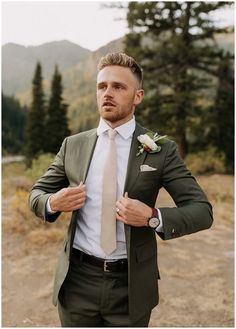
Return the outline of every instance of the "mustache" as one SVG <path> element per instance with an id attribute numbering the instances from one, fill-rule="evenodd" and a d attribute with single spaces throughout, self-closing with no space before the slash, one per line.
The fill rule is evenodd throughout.
<path id="1" fill-rule="evenodd" d="M 102 105 L 103 106 L 116 106 L 115 102 L 108 100 L 107 100 L 103 102 Z"/>

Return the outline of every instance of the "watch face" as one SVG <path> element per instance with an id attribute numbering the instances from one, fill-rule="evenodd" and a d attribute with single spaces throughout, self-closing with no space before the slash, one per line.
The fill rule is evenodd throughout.
<path id="1" fill-rule="evenodd" d="M 156 228 L 158 225 L 159 227 L 160 221 L 158 218 L 154 217 L 153 217 L 151 218 L 150 218 L 149 222 L 149 226 L 152 228 Z"/>

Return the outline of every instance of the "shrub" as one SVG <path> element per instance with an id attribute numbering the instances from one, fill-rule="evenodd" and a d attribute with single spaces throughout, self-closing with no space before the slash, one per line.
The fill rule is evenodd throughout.
<path id="1" fill-rule="evenodd" d="M 46 242 L 51 243 L 62 241 L 63 237 L 66 232 L 68 224 L 68 220 L 70 217 L 70 213 L 63 213 L 60 217 L 56 223 L 52 223 L 44 222 L 40 219 L 35 216 L 30 210 L 28 206 L 28 197 L 29 195 L 27 191 L 21 188 L 17 188 L 13 197 L 9 205 L 11 210 L 9 214 L 9 218 L 5 218 L 3 222 L 3 227 L 5 232 L 16 233 L 24 236 L 29 242 L 41 245 L 45 244 Z"/>
<path id="2" fill-rule="evenodd" d="M 32 243 L 36 245 L 42 245 L 46 243 L 57 243 L 62 240 L 66 232 L 68 224 L 68 220 L 72 214 L 68 213 L 63 213 L 57 221 L 56 223 L 52 223 L 44 222 L 32 213 L 28 205 L 29 189 L 38 178 L 45 172 L 55 156 L 51 154 L 45 154 L 34 160 L 33 159 L 32 168 L 25 170 L 25 166 L 23 163 L 17 164 L 4 165 L 4 178 L 5 176 L 3 187 L 5 200 L 7 200 L 7 208 L 8 210 L 4 215 L 3 227 L 4 233 L 17 234 L 24 236 L 24 241 Z"/>
<path id="3" fill-rule="evenodd" d="M 25 171 L 25 165 L 24 161 L 20 162 L 15 162 L 4 164 L 2 166 L 2 176 L 3 178 L 16 177 L 24 175 Z"/>
<path id="4" fill-rule="evenodd" d="M 202 151 L 194 154 L 190 154 L 186 157 L 185 161 L 188 167 L 194 175 L 199 174 L 225 173 L 224 159 L 224 155 L 223 154 L 218 152 L 215 148 L 210 148 L 206 151 Z"/>
<path id="5" fill-rule="evenodd" d="M 33 159 L 31 168 L 27 169 L 26 174 L 27 178 L 28 177 L 34 182 L 41 176 L 43 175 L 48 168 L 50 164 L 51 164 L 55 157 L 55 155 L 51 153 L 47 153 L 41 155 L 35 159 Z"/>

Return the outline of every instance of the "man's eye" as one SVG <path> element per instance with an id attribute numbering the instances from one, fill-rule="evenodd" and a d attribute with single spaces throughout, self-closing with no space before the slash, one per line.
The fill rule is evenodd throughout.
<path id="1" fill-rule="evenodd" d="M 123 89 L 123 86 L 121 85 L 115 85 L 114 88 L 118 90 Z"/>
<path id="2" fill-rule="evenodd" d="M 97 89 L 100 90 L 102 90 L 106 88 L 106 86 L 104 85 L 98 85 Z"/>

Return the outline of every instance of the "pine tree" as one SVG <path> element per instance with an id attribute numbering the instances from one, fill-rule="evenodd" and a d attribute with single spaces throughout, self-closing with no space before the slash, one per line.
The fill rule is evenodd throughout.
<path id="1" fill-rule="evenodd" d="M 212 76 L 217 76 L 217 69 L 220 53 L 214 42 L 214 36 L 216 32 L 226 32 L 226 29 L 216 28 L 209 17 L 209 13 L 228 4 L 224 2 L 160 2 L 129 2 L 127 18 L 130 30 L 126 38 L 126 52 L 137 59 L 143 68 L 146 94 L 146 99 L 137 112 L 137 117 L 141 118 L 142 123 L 155 130 L 157 126 L 162 128 L 162 133 L 172 136 L 178 144 L 180 153 L 184 159 L 188 151 L 188 134 L 193 121 L 196 126 L 196 117 L 203 112 L 199 100 L 199 95 L 203 95 L 208 87 L 212 86 Z M 198 120 L 200 126 L 202 121 Z"/>
<path id="2" fill-rule="evenodd" d="M 225 158 L 225 166 L 228 172 L 233 172 L 234 168 L 234 77 L 232 60 L 232 56 L 228 53 L 223 55 L 218 67 L 219 79 L 216 98 L 215 105 L 213 109 L 215 116 L 215 133 L 216 134 L 212 135 L 213 143 L 219 150 L 223 151 Z"/>
<path id="3" fill-rule="evenodd" d="M 28 112 L 26 132 L 26 151 L 27 165 L 30 166 L 33 158 L 35 158 L 44 152 L 44 148 L 43 141 L 45 137 L 44 135 L 45 113 L 44 95 L 42 83 L 42 72 L 41 65 L 38 61 L 35 71 L 34 76 L 32 83 L 32 102 Z"/>
<path id="4" fill-rule="evenodd" d="M 24 150 L 24 135 L 26 119 L 27 107 L 21 107 L 19 101 L 18 101 L 12 97 L 6 96 L 2 93 L 2 143 L 3 153 L 8 154 L 23 154 Z"/>
<path id="5" fill-rule="evenodd" d="M 46 129 L 45 136 L 47 141 L 45 147 L 45 151 L 47 152 L 56 154 L 58 151 L 64 138 L 68 136 L 70 133 L 68 126 L 67 111 L 68 105 L 63 102 L 62 91 L 63 93 L 62 82 L 62 78 L 57 66 L 55 66 L 55 69 L 51 84 L 51 93 L 48 106 L 47 113 Z"/>

